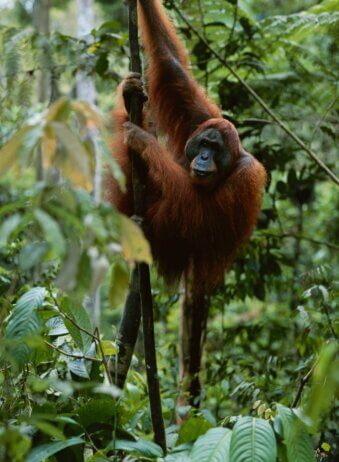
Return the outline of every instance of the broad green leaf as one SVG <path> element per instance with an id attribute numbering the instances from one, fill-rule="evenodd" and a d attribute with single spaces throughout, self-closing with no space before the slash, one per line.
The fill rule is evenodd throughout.
<path id="1" fill-rule="evenodd" d="M 73 238 L 69 241 L 67 256 L 63 259 L 62 264 L 57 277 L 55 281 L 55 285 L 63 290 L 68 292 L 73 291 L 76 285 L 78 272 L 79 268 L 79 262 L 81 255 L 81 246 L 78 240 Z"/>
<path id="2" fill-rule="evenodd" d="M 133 441 L 118 439 L 114 442 L 109 445 L 110 448 L 116 447 L 114 448 L 118 450 L 123 450 L 127 452 L 135 452 L 140 455 L 147 457 L 163 457 L 163 452 L 160 446 L 150 441 L 145 440 L 140 437 L 137 441 Z"/>
<path id="3" fill-rule="evenodd" d="M 177 445 L 180 445 L 184 443 L 188 443 L 196 440 L 200 436 L 205 434 L 213 425 L 202 416 L 194 416 L 185 421 L 181 427 L 179 431 L 179 437 L 178 435 Z"/>
<path id="4" fill-rule="evenodd" d="M 89 349 L 93 341 L 92 337 L 85 332 L 81 331 L 77 326 L 79 326 L 87 331 L 92 333 L 93 329 L 88 314 L 81 304 L 76 307 L 69 305 L 68 300 L 64 299 L 60 304 L 60 309 L 65 312 L 68 316 L 72 318 L 73 323 L 65 318 L 64 323 L 73 339 L 80 350 L 84 353 Z"/>
<path id="5" fill-rule="evenodd" d="M 70 360 L 67 364 L 69 369 L 73 374 L 77 376 L 85 379 L 89 379 L 90 378 L 89 373 L 87 369 L 86 362 L 84 359 L 80 358 L 81 359 L 74 359 Z M 78 353 L 73 351 L 74 352 L 71 353 L 76 354 Z"/>
<path id="6" fill-rule="evenodd" d="M 191 462 L 192 460 L 190 456 L 191 444 L 187 443 L 174 448 L 166 457 L 164 460 L 167 462 Z"/>
<path id="7" fill-rule="evenodd" d="M 2 206 L 0 208 L 0 218 L 4 215 L 10 214 L 20 208 L 24 207 L 26 203 L 26 200 L 24 199 L 19 199 L 18 201 L 14 202 L 6 203 Z"/>
<path id="8" fill-rule="evenodd" d="M 312 376 L 312 382 L 311 391 L 308 398 L 305 410 L 307 416 L 309 416 L 316 425 L 321 415 L 328 410 L 330 404 L 335 398 L 335 394 L 339 386 L 339 378 L 338 374 L 339 368 L 339 362 L 336 356 L 338 351 L 338 343 L 333 342 L 326 345 L 322 350 Z"/>
<path id="9" fill-rule="evenodd" d="M 99 214 L 95 213 L 91 213 L 87 215 L 86 214 L 85 221 L 86 229 L 91 231 L 95 236 L 98 240 L 100 240 L 104 242 L 107 238 L 107 234 L 108 234 L 105 223 L 103 219 Z"/>
<path id="10" fill-rule="evenodd" d="M 101 423 L 110 421 L 113 422 L 115 413 L 117 408 L 116 403 L 112 398 L 104 397 L 106 398 L 93 398 L 91 399 L 81 407 L 79 408 L 78 412 L 81 424 L 87 427 L 94 423 Z"/>
<path id="11" fill-rule="evenodd" d="M 35 217 L 43 231 L 46 240 L 51 246 L 54 250 L 56 255 L 61 257 L 65 254 L 66 248 L 66 243 L 60 227 L 57 221 L 47 213 L 41 209 L 36 209 L 34 213 Z"/>
<path id="12" fill-rule="evenodd" d="M 18 227 L 22 220 L 22 216 L 18 213 L 17 213 L 13 215 L 12 215 L 6 219 L 3 223 L 0 228 L 0 247 L 3 247 L 7 242 L 12 232 Z"/>
<path id="13" fill-rule="evenodd" d="M 321 2 L 319 2 L 307 10 L 313 13 L 318 14 L 325 12 L 332 13 L 337 13 L 338 11 L 338 4 L 337 0 L 324 0 Z"/>
<path id="14" fill-rule="evenodd" d="M 19 260 L 19 266 L 22 271 L 27 271 L 42 261 L 43 258 L 47 253 L 50 247 L 49 243 L 42 241 L 38 242 L 30 242 L 23 247 L 20 252 L 18 262 Z"/>
<path id="15" fill-rule="evenodd" d="M 230 462 L 276 462 L 277 452 L 275 437 L 272 429 L 268 422 L 262 419 L 247 417 L 241 417 L 234 426 L 232 433 L 230 447 Z"/>
<path id="16" fill-rule="evenodd" d="M 110 307 L 112 309 L 116 308 L 124 302 L 127 294 L 129 283 L 129 272 L 128 268 L 126 264 L 120 260 L 117 260 L 112 264 L 110 273 L 109 294 Z"/>
<path id="17" fill-rule="evenodd" d="M 120 233 L 121 243 L 123 251 L 125 257 L 128 261 L 132 261 L 144 262 L 148 264 L 152 264 L 152 258 L 151 253 L 150 246 L 143 233 L 141 229 L 130 219 L 125 216 L 121 215 L 120 218 Z"/>
<path id="18" fill-rule="evenodd" d="M 286 449 L 288 462 L 316 462 L 311 440 L 302 421 L 298 418 L 292 410 L 282 405 L 277 404 L 277 409 L 281 418 Z"/>
<path id="19" fill-rule="evenodd" d="M 6 338 L 15 341 L 10 352 L 19 368 L 20 368 L 29 360 L 30 350 L 25 340 L 40 330 L 40 322 L 38 317 L 36 311 L 43 303 L 47 293 L 46 289 L 42 287 L 37 287 L 31 289 L 19 298 L 12 312 L 6 331 Z"/>
<path id="20" fill-rule="evenodd" d="M 67 194 L 64 190 L 62 194 L 57 195 L 61 205 L 59 206 L 51 203 L 46 205 L 47 210 L 58 218 L 58 221 L 63 222 L 68 226 L 73 229 L 79 235 L 83 235 L 86 229 L 84 225 L 81 217 L 79 217 L 74 213 L 72 201 L 73 197 Z M 70 202 L 65 204 L 67 200 Z M 64 207 L 68 206 L 69 208 Z"/>
<path id="21" fill-rule="evenodd" d="M 26 460 L 26 462 L 41 462 L 44 460 L 66 448 L 80 444 L 84 444 L 84 440 L 79 437 L 74 437 L 64 441 L 60 441 L 44 444 L 37 447 L 30 451 Z"/>
<path id="22" fill-rule="evenodd" d="M 224 428 L 213 428 L 208 430 L 206 434 L 202 436 L 200 436 L 194 444 L 190 456 L 192 462 L 228 462 L 229 460 L 230 441 L 232 432 L 228 429 Z"/>
<path id="23" fill-rule="evenodd" d="M 36 421 L 34 421 L 34 425 L 38 428 L 44 433 L 58 440 L 64 440 L 66 439 L 62 431 L 57 427 L 51 423 L 46 421 L 40 420 Z"/>
<path id="24" fill-rule="evenodd" d="M 0 435 L 1 461 L 6 462 L 19 462 L 26 461 L 26 456 L 30 448 L 31 448 L 32 440 L 31 438 L 23 434 L 23 433 L 19 426 L 10 425 L 6 430 L 1 432 Z M 4 450 L 6 446 L 6 452 L 7 458 L 5 457 Z"/>
<path id="25" fill-rule="evenodd" d="M 69 333 L 61 317 L 59 316 L 55 316 L 53 317 L 48 319 L 47 323 L 46 321 L 46 325 L 49 329 L 49 333 L 48 331 L 49 336 L 61 336 L 66 335 Z"/>

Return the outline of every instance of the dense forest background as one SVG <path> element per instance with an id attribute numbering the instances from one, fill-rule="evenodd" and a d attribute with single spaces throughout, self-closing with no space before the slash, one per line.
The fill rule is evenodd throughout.
<path id="1" fill-rule="evenodd" d="M 338 185 L 309 153 L 310 149 L 333 172 L 336 158 L 339 14 L 337 1 L 287 0 L 176 0 L 165 2 L 189 54 L 194 75 L 238 129 L 245 149 L 254 154 L 270 174 L 257 230 L 227 276 L 224 285 L 212 299 L 202 374 L 203 396 L 201 409 L 178 408 L 179 415 L 190 415 L 181 427 L 176 426 L 176 403 L 178 395 L 178 326 L 180 289 L 168 291 L 152 267 L 152 284 L 155 307 L 157 356 L 169 455 L 164 460 L 234 461 L 251 460 L 235 456 L 237 448 L 252 444 L 258 458 L 253 460 L 306 462 L 339 460 L 338 405 L 338 313 L 334 302 L 338 287 L 335 279 L 338 266 Z M 128 40 L 127 7 L 122 1 L 0 0 L 0 354 L 0 460 L 16 462 L 50 460 L 90 461 L 127 460 L 162 460 L 162 450 L 153 443 L 141 336 L 123 395 L 104 378 L 108 355 L 116 355 L 115 337 L 127 291 L 132 262 L 151 259 L 148 244 L 134 223 L 122 217 L 104 201 L 103 164 L 108 166 L 124 187 L 124 179 L 111 158 L 110 146 L 115 89 L 128 70 Z M 235 76 L 239 75 L 292 131 L 292 137 L 275 121 Z M 246 439 L 255 422 L 262 430 L 251 440 Z M 306 150 L 292 138 L 294 133 L 305 143 Z"/>

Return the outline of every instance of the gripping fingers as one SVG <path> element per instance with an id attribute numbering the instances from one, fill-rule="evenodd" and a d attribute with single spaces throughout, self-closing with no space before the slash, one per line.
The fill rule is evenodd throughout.
<path id="1" fill-rule="evenodd" d="M 133 72 L 133 73 L 128 74 L 128 76 L 124 79 L 123 84 L 123 95 L 125 103 L 126 109 L 129 110 L 130 106 L 130 99 L 133 94 L 137 94 L 139 98 L 143 101 L 147 101 L 148 98 L 144 92 L 143 83 L 141 79 L 141 75 L 138 73 Z"/>
<path id="2" fill-rule="evenodd" d="M 131 148 L 137 152 L 141 153 L 147 146 L 147 142 L 148 134 L 143 130 L 141 128 L 130 122 L 126 122 L 124 125 L 124 140 L 127 145 Z"/>

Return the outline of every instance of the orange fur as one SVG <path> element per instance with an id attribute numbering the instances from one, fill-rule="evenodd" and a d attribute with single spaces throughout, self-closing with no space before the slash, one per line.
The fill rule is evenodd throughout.
<path id="1" fill-rule="evenodd" d="M 239 247 L 249 238 L 256 223 L 261 203 L 262 191 L 266 181 L 266 172 L 257 160 L 243 150 L 235 127 L 228 121 L 222 118 L 220 109 L 208 99 L 204 92 L 194 80 L 189 70 L 187 57 L 170 21 L 167 17 L 159 0 L 139 0 L 139 13 L 144 45 L 148 56 L 148 78 L 150 106 L 158 129 L 167 136 L 167 150 L 153 137 L 144 151 L 140 153 L 148 167 L 148 176 L 146 188 L 146 217 L 148 225 L 148 237 L 160 271 L 171 284 L 184 273 L 193 271 L 195 291 L 212 292 L 222 280 L 225 270 L 229 268 Z M 214 127 L 219 130 L 232 156 L 233 172 L 213 190 L 209 191 L 196 188 L 191 180 L 184 151 L 187 141 L 193 136 L 208 127 Z M 114 115 L 119 126 L 114 146 L 114 156 L 127 177 L 128 195 L 123 195 L 113 180 L 109 186 L 110 200 L 124 213 L 131 214 L 131 176 L 127 148 L 123 140 L 123 124 L 128 118 L 120 96 L 121 105 Z"/>

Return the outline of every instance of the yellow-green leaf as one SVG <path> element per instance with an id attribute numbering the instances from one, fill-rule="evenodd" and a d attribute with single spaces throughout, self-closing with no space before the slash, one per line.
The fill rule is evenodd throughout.
<path id="1" fill-rule="evenodd" d="M 109 294 L 110 307 L 113 309 L 117 307 L 123 303 L 126 297 L 128 289 L 129 279 L 129 273 L 127 265 L 120 260 L 116 260 L 111 267 L 110 281 Z"/>
<path id="2" fill-rule="evenodd" d="M 114 355 L 117 353 L 117 347 L 115 343 L 111 341 L 107 340 L 103 340 L 105 341 L 101 341 L 101 345 L 105 356 Z"/>
<path id="3" fill-rule="evenodd" d="M 121 243 L 124 255 L 127 260 L 133 262 L 133 261 L 144 262 L 148 264 L 152 264 L 152 258 L 151 253 L 150 246 L 143 233 L 141 229 L 130 219 L 125 216 L 121 215 L 120 223 Z"/>
<path id="4" fill-rule="evenodd" d="M 54 121 L 61 121 L 67 119 L 68 116 L 71 108 L 70 101 L 67 97 L 61 97 L 56 101 L 52 104 L 49 107 L 46 119 L 46 124 L 48 124 Z"/>
<path id="5" fill-rule="evenodd" d="M 327 442 L 323 442 L 321 446 L 321 447 L 325 452 L 329 452 L 331 448 L 331 447 Z"/>
<path id="6" fill-rule="evenodd" d="M 0 174 L 4 174 L 18 159 L 18 152 L 24 142 L 26 135 L 31 131 L 35 130 L 37 127 L 37 125 L 30 126 L 26 126 L 17 131 L 9 141 L 4 145 L 0 151 Z"/>
<path id="7" fill-rule="evenodd" d="M 43 136 L 41 141 L 43 156 L 44 163 L 45 167 L 49 167 L 52 163 L 52 159 L 55 153 L 57 145 L 57 142 L 54 130 L 53 129 L 49 124 L 45 129 L 43 133 Z"/>
<path id="8" fill-rule="evenodd" d="M 94 125 L 96 127 L 100 127 L 103 125 L 103 121 L 99 113 L 93 106 L 88 103 L 84 101 L 77 100 L 72 102 L 72 107 L 74 111 L 86 119 L 87 124 L 91 129 Z"/>

